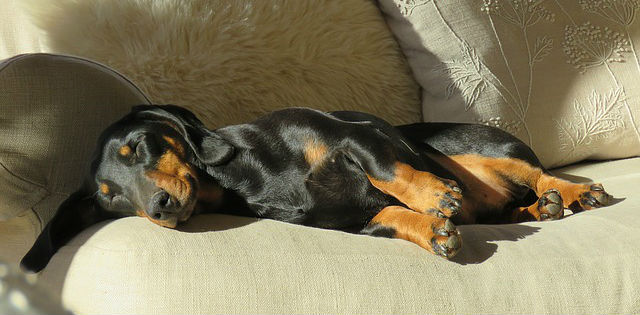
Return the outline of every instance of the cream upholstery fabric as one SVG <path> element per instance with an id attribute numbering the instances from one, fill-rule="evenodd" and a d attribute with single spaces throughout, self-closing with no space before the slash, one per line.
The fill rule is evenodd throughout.
<path id="1" fill-rule="evenodd" d="M 546 166 L 558 166 L 586 159 L 603 159 L 636 156 L 640 155 L 640 90 L 637 83 L 640 79 L 640 2 L 635 0 L 587 0 L 567 1 L 519 0 L 380 0 L 381 7 L 393 32 L 397 37 L 423 90 L 423 112 L 425 121 L 451 121 L 484 123 L 505 129 L 531 145 Z"/>
<path id="2" fill-rule="evenodd" d="M 78 314 L 191 314 L 210 313 L 233 314 L 454 314 L 508 313 L 513 314 L 573 314 L 640 313 L 640 247 L 640 197 L 637 192 L 640 181 L 640 158 L 582 165 L 558 171 L 573 178 L 589 177 L 602 182 L 612 194 L 625 200 L 611 207 L 570 216 L 560 221 L 493 226 L 477 225 L 461 227 L 464 243 L 461 253 L 451 262 L 437 257 L 406 241 L 362 236 L 287 224 L 274 221 L 216 215 L 196 216 L 179 230 L 161 228 L 144 219 L 132 217 L 97 225 L 84 232 L 56 255 L 41 275 L 41 280 L 63 296 L 64 302 Z"/>
<path id="3" fill-rule="evenodd" d="M 81 56 L 104 63 L 132 79 L 157 104 L 177 104 L 191 109 L 210 127 L 246 122 L 273 110 L 293 106 L 311 107 L 327 111 L 340 109 L 363 110 L 383 117 L 395 123 L 420 121 L 419 88 L 412 77 L 408 66 L 374 2 L 369 0 L 301 0 L 293 1 L 271 0 L 190 0 L 131 0 L 113 1 L 91 0 L 21 0 L 30 4 L 35 21 L 47 34 L 48 43 L 54 52 Z"/>
<path id="4" fill-rule="evenodd" d="M 98 135 L 107 125 L 129 111 L 132 105 L 149 102 L 144 95 L 121 75 L 98 64 L 77 58 L 42 54 L 17 56 L 0 64 L 0 222 L 35 209 L 42 222 L 47 222 L 61 201 L 80 186 Z M 0 238 L 4 231 L 0 228 Z"/>
<path id="5" fill-rule="evenodd" d="M 43 226 L 34 211 L 27 211 L 18 216 L 5 221 L 0 221 L 0 261 L 17 265 L 22 257 L 33 244 L 43 227 Z"/>

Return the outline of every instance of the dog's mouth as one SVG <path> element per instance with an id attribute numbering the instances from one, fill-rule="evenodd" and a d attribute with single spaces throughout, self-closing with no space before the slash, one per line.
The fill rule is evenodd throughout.
<path id="1" fill-rule="evenodd" d="M 171 147 L 160 156 L 155 165 L 154 169 L 146 172 L 147 178 L 151 180 L 158 190 L 155 194 L 164 193 L 159 200 L 153 200 L 156 196 L 152 196 L 146 210 L 138 214 L 146 217 L 153 222 L 164 227 L 174 228 L 181 222 L 188 220 L 194 212 L 197 204 L 201 201 L 209 207 L 218 205 L 222 197 L 222 189 L 209 178 L 185 160 L 184 148 L 171 138 L 165 138 Z"/>
<path id="2" fill-rule="evenodd" d="M 158 159 L 153 170 L 146 172 L 146 177 L 153 181 L 155 185 L 160 191 L 155 193 L 148 204 L 150 216 L 150 220 L 155 223 L 167 227 L 175 228 L 179 222 L 185 221 L 192 215 L 196 202 L 196 193 L 198 189 L 198 181 L 197 172 L 191 164 L 185 161 L 185 151 L 183 145 L 174 139 L 165 136 L 164 139 L 168 145 L 165 151 Z"/>
<path id="3" fill-rule="evenodd" d="M 155 224 L 165 227 L 174 228 L 181 222 L 188 220 L 191 216 L 195 208 L 196 201 L 195 198 L 189 198 L 186 200 L 182 200 L 174 196 L 169 195 L 164 202 L 161 208 L 152 205 L 148 207 L 156 207 L 156 209 L 138 210 L 136 214 L 141 217 L 145 217 Z M 156 193 L 156 195 L 160 195 L 169 194 L 162 190 Z"/>
<path id="4" fill-rule="evenodd" d="M 157 170 L 149 171 L 146 176 L 153 181 L 158 189 L 151 197 L 147 205 L 146 211 L 138 211 L 137 215 L 146 217 L 154 223 L 164 227 L 175 228 L 181 222 L 188 220 L 193 212 L 197 201 L 198 181 L 194 171 L 190 165 L 182 163 L 174 163 L 169 166 L 161 164 Z"/>
<path id="5" fill-rule="evenodd" d="M 152 216 L 148 215 L 147 211 L 143 210 L 138 210 L 137 209 L 136 214 L 141 217 L 145 217 L 152 222 L 160 226 L 170 228 L 174 228 L 177 226 L 178 222 L 177 217 L 169 217 L 161 218 L 158 216 L 154 215 Z"/>

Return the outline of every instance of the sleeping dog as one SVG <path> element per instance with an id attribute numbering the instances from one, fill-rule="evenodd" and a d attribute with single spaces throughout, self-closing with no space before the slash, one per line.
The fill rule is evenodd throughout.
<path id="1" fill-rule="evenodd" d="M 196 213 L 219 212 L 273 219 L 304 225 L 408 240 L 437 255 L 449 258 L 457 253 L 463 243 L 455 224 L 490 223 L 505 223 L 561 219 L 564 207 L 575 211 L 588 210 L 610 204 L 612 198 L 600 184 L 576 184 L 555 177 L 546 171 L 530 148 L 518 139 L 499 129 L 482 125 L 445 123 L 420 123 L 395 127 L 381 119 L 365 113 L 344 111 L 327 113 L 305 108 L 292 108 L 274 112 L 249 123 L 209 130 L 188 110 L 175 106 L 144 106 L 137 107 L 102 133 L 87 177 L 81 188 L 64 201 L 22 261 L 22 267 L 32 271 L 42 270 L 57 250 L 86 227 L 103 220 L 128 216 L 142 216 L 163 227 L 174 228 Z"/>

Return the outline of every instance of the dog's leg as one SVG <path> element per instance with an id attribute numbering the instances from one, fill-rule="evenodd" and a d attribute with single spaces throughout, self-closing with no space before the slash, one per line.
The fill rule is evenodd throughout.
<path id="1" fill-rule="evenodd" d="M 400 206 L 388 206 L 383 209 L 372 219 L 368 225 L 361 233 L 370 235 L 397 238 L 407 240 L 416 244 L 435 254 L 449 258 L 453 257 L 461 247 L 462 243 L 460 234 L 454 224 L 448 219 L 435 216 L 428 214 L 422 214 Z"/>
<path id="2" fill-rule="evenodd" d="M 549 190 L 554 189 L 558 191 L 562 197 L 564 207 L 574 210 L 589 210 L 611 204 L 612 197 L 606 192 L 601 184 L 580 184 L 571 182 L 554 176 L 549 173 L 522 160 L 510 158 L 488 158 L 490 163 L 501 175 L 515 183 L 523 185 L 530 188 L 535 192 L 537 196 L 542 196 Z"/>
<path id="3" fill-rule="evenodd" d="M 344 151 L 347 157 L 362 169 L 373 186 L 384 193 L 394 197 L 409 208 L 420 213 L 430 213 L 443 218 L 448 218 L 460 213 L 462 205 L 462 190 L 455 181 L 439 177 L 430 172 L 415 169 L 412 165 L 399 159 L 399 150 L 392 144 L 388 138 L 376 133 L 368 132 L 364 134 L 354 134 L 349 141 L 343 141 L 340 149 Z"/>
<path id="4" fill-rule="evenodd" d="M 366 174 L 373 186 L 385 193 L 394 197 L 411 209 L 421 213 L 430 213 L 442 218 L 448 218 L 457 214 L 461 211 L 462 203 L 462 191 L 455 181 L 442 178 L 427 172 L 417 170 L 407 164 L 396 162 L 393 168 L 393 174 L 391 178 L 386 180 L 378 179 L 372 175 Z"/>
<path id="5" fill-rule="evenodd" d="M 589 210 L 610 204 L 612 197 L 606 192 L 601 184 L 577 184 L 555 177 L 541 168 L 519 159 L 490 157 L 473 154 L 444 156 L 434 158 L 457 176 L 466 189 L 465 193 L 464 212 L 473 212 L 479 209 L 495 207 L 499 209 L 520 198 L 519 187 L 525 187 L 532 190 L 540 199 L 531 206 L 515 209 L 511 212 L 506 213 L 506 222 L 518 222 L 536 220 L 549 220 L 561 218 L 563 213 L 555 204 L 559 204 L 573 211 Z"/>
<path id="6" fill-rule="evenodd" d="M 550 189 L 557 189 L 560 193 L 564 201 L 563 203 L 564 207 L 576 212 L 598 208 L 611 204 L 613 197 L 606 192 L 602 184 L 578 184 L 567 181 L 561 179 L 545 173 L 537 180 L 536 192 L 543 191 Z"/>
<path id="7" fill-rule="evenodd" d="M 612 196 L 607 193 L 601 184 L 578 184 L 561 179 L 550 174 L 521 160 L 508 158 L 497 158 L 490 162 L 501 175 L 509 179 L 513 182 L 531 188 L 539 197 L 543 197 L 551 190 L 556 190 L 561 197 L 563 207 L 576 211 L 589 210 L 609 205 L 612 200 Z"/>

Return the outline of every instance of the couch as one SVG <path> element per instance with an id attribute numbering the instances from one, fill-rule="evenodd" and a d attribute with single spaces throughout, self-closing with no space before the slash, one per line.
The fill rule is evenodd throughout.
<path id="1" fill-rule="evenodd" d="M 407 57 L 398 62 L 393 84 L 380 81 L 347 89 L 413 89 L 389 97 L 372 99 L 382 116 L 397 123 L 424 120 L 457 120 L 491 124 L 509 130 L 543 152 L 543 162 L 558 176 L 578 182 L 601 182 L 616 199 L 614 206 L 574 214 L 567 210 L 561 221 L 498 225 L 471 225 L 458 227 L 463 237 L 463 250 L 450 261 L 432 255 L 414 244 L 401 240 L 369 237 L 266 220 L 214 214 L 196 216 L 173 231 L 136 217 L 103 222 L 88 228 L 60 250 L 38 277 L 38 285 L 57 296 L 67 308 L 78 314 L 164 313 L 280 314 L 284 313 L 327 314 L 476 314 L 480 313 L 557 314 L 640 313 L 640 247 L 640 194 L 640 160 L 634 134 L 639 114 L 637 92 L 625 83 L 633 78 L 617 59 L 587 67 L 585 59 L 573 58 L 580 75 L 570 79 L 595 86 L 607 78 L 611 94 L 580 94 L 565 80 L 564 90 L 572 91 L 550 117 L 548 107 L 537 112 L 533 82 L 555 81 L 558 74 L 534 70 L 530 63 L 505 62 L 514 69 L 499 69 L 494 65 L 509 59 L 507 42 L 484 45 L 478 33 L 505 34 L 494 30 L 510 19 L 517 22 L 517 11 L 504 11 L 520 2 L 507 1 L 497 8 L 494 1 L 475 1 L 488 25 L 466 13 L 464 3 L 439 1 L 346 1 L 344 5 L 364 7 L 370 22 L 399 44 L 388 44 L 380 56 Z M 74 34 L 46 32 L 44 13 L 27 10 L 16 0 L 8 0 L 0 15 L 0 100 L 0 259 L 16 264 L 54 212 L 58 204 L 78 187 L 97 133 L 135 104 L 158 103 L 182 97 L 165 82 L 160 86 L 144 77 L 158 74 L 142 65 L 133 72 L 121 54 L 107 57 L 94 52 L 107 49 L 96 44 L 80 47 L 52 39 L 74 35 L 79 42 L 91 41 L 95 32 Z M 574 134 L 591 113 L 598 112 L 598 101 L 620 105 L 597 117 L 607 121 L 596 136 Z M 560 20 L 562 11 L 531 6 L 531 23 L 525 31 L 532 38 L 533 27 Z M 633 72 L 635 67 L 630 45 L 637 36 L 630 20 L 627 38 L 606 35 L 620 41 L 621 52 Z M 557 52 L 547 49 L 550 37 L 531 40 L 536 66 Z M 195 104 L 186 96 L 184 105 L 206 116 L 226 101 L 212 94 L 212 104 Z M 607 9 L 583 0 L 585 14 L 606 17 Z M 342 93 L 329 90 L 309 96 L 316 103 Z M 563 134 L 549 125 L 534 130 L 539 119 L 558 122 Z M 447 43 L 463 48 L 461 56 L 447 56 Z M 185 74 L 166 71 L 162 78 L 185 79 Z M 249 118 L 263 111 L 245 111 L 231 119 Z M 575 21 L 578 26 L 572 36 L 594 29 Z M 400 110 L 392 104 L 403 99 L 413 110 Z M 447 25 L 445 35 L 428 33 L 439 25 Z M 328 78 L 349 69 L 338 66 L 327 73 Z M 318 82 L 300 79 L 298 89 Z M 517 97 L 514 90 L 529 91 L 528 97 Z M 372 67 L 368 70 L 378 75 L 388 70 Z M 264 101 L 279 102 L 276 92 Z M 534 104 L 510 103 L 509 97 Z M 402 111 L 388 118 L 384 111 Z M 464 37 L 464 31 L 474 31 L 474 36 Z M 570 37 L 563 43 L 571 51 Z M 520 72 L 529 80 L 518 81 Z M 211 120 L 211 127 L 224 122 Z M 451 81 L 437 80 L 446 75 Z"/>

